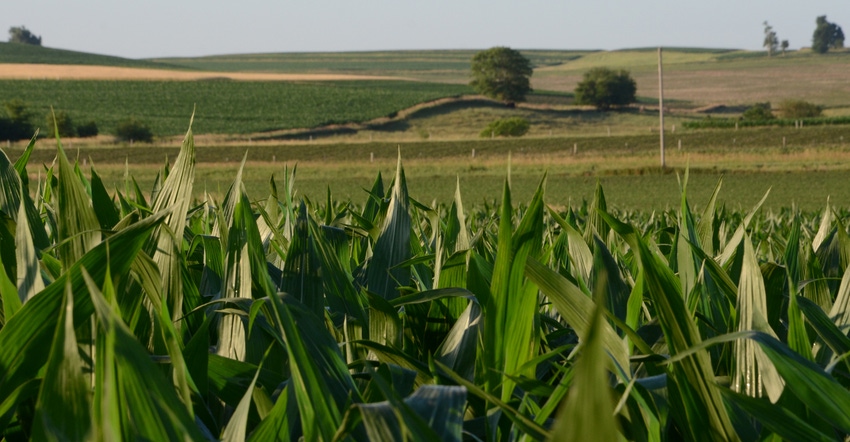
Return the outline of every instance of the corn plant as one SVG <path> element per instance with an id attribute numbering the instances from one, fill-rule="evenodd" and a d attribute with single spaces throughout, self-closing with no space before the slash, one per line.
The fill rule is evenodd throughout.
<path id="1" fill-rule="evenodd" d="M 26 170 L 34 142 L 13 163 L 3 151 L 0 159 L 0 431 L 5 439 L 296 440 L 764 440 L 836 440 L 850 435 L 850 337 L 850 238 L 844 225 L 848 213 L 828 204 L 823 213 L 761 212 L 761 202 L 746 214 L 727 210 L 721 203 L 721 182 L 700 214 L 691 210 L 684 174 L 679 209 L 654 213 L 627 213 L 608 208 L 601 186 L 587 204 L 557 210 L 546 205 L 544 176 L 530 203 L 514 205 L 508 178 L 498 207 L 466 208 L 459 187 L 452 202 L 431 207 L 410 197 L 400 156 L 396 174 L 387 184 L 380 174 L 360 202 L 298 198 L 295 169 L 285 171 L 282 187 L 272 177 L 268 196 L 255 200 L 245 192 L 240 171 L 223 199 L 193 196 L 195 142 L 189 129 L 175 163 L 163 168 L 152 189 L 144 192 L 129 175 L 122 189 L 106 189 L 95 170 L 84 171 L 68 159 L 57 136 L 56 160 L 33 181 Z"/>

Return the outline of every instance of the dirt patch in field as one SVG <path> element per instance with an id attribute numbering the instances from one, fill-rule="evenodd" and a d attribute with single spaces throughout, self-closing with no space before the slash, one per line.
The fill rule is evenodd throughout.
<path id="1" fill-rule="evenodd" d="M 263 81 L 335 81 L 358 80 L 409 80 L 401 77 L 352 75 L 328 74 L 285 74 L 263 73 L 221 72 L 201 72 L 100 66 L 34 64 L 0 64 L 0 79 L 40 79 L 63 80 L 166 80 L 183 81 L 216 80 Z"/>

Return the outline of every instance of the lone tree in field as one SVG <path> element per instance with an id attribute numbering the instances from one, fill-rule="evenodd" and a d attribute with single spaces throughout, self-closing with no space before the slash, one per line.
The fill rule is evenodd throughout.
<path id="1" fill-rule="evenodd" d="M 813 34 L 812 45 L 812 50 L 817 53 L 821 54 L 825 53 L 830 49 L 839 49 L 844 47 L 844 35 L 841 27 L 834 23 L 831 23 L 826 20 L 826 16 L 819 16 L 816 20 L 816 28 Z"/>
<path id="2" fill-rule="evenodd" d="M 533 72 L 530 61 L 523 56 L 518 51 L 505 47 L 495 47 L 477 53 L 473 58 L 471 64 L 471 72 L 472 80 L 470 84 L 477 92 L 483 95 L 503 101 L 509 104 L 519 101 L 524 101 L 526 94 L 531 91 L 529 78 Z"/>
<path id="3" fill-rule="evenodd" d="M 763 24 L 764 24 L 764 36 L 763 47 L 767 50 L 769 58 L 776 51 L 779 43 L 778 38 L 776 33 L 766 20 Z"/>
<path id="4" fill-rule="evenodd" d="M 608 110 L 613 106 L 626 105 L 636 101 L 636 83 L 627 70 L 613 70 L 608 68 L 601 67 L 590 70 L 584 74 L 583 79 L 577 86 L 575 90 L 576 104 L 593 105 L 599 110 Z"/>
<path id="5" fill-rule="evenodd" d="M 18 27 L 11 27 L 9 30 L 9 43 L 18 43 L 34 45 L 41 46 L 41 36 L 36 36 L 23 26 Z"/>
<path id="6" fill-rule="evenodd" d="M 789 45 L 789 41 L 787 40 L 782 40 L 781 43 L 781 47 L 783 57 L 786 53 L 787 48 L 788 50 Z"/>

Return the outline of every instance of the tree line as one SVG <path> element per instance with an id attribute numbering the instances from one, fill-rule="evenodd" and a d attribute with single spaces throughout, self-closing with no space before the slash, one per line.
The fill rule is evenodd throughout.
<path id="1" fill-rule="evenodd" d="M 844 36 L 842 28 L 838 25 L 828 21 L 826 15 L 816 17 L 816 27 L 813 33 L 811 50 L 816 53 L 821 54 L 827 53 L 831 49 L 840 49 L 844 48 Z M 768 56 L 772 56 L 781 47 L 782 54 L 784 55 L 789 46 L 788 40 L 779 41 L 777 34 L 771 25 L 766 20 L 764 23 L 764 39 L 762 45 L 768 53 Z"/>

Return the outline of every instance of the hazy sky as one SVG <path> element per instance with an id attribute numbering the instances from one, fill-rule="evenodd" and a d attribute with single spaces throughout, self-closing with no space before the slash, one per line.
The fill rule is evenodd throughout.
<path id="1" fill-rule="evenodd" d="M 277 0 L 0 0 L 0 26 L 4 33 L 0 40 L 7 41 L 9 27 L 23 25 L 43 38 L 43 46 L 135 58 L 269 52 L 346 51 L 397 49 L 480 49 L 499 45 L 522 49 L 614 49 L 665 46 L 759 49 L 763 38 L 763 21 L 768 20 L 781 40 L 788 39 L 792 49 L 810 45 L 816 16 L 824 15 L 850 32 L 850 4 L 845 0 L 641 0 L 523 1 L 491 0 L 435 0 L 429 1 L 391 0 Z"/>

